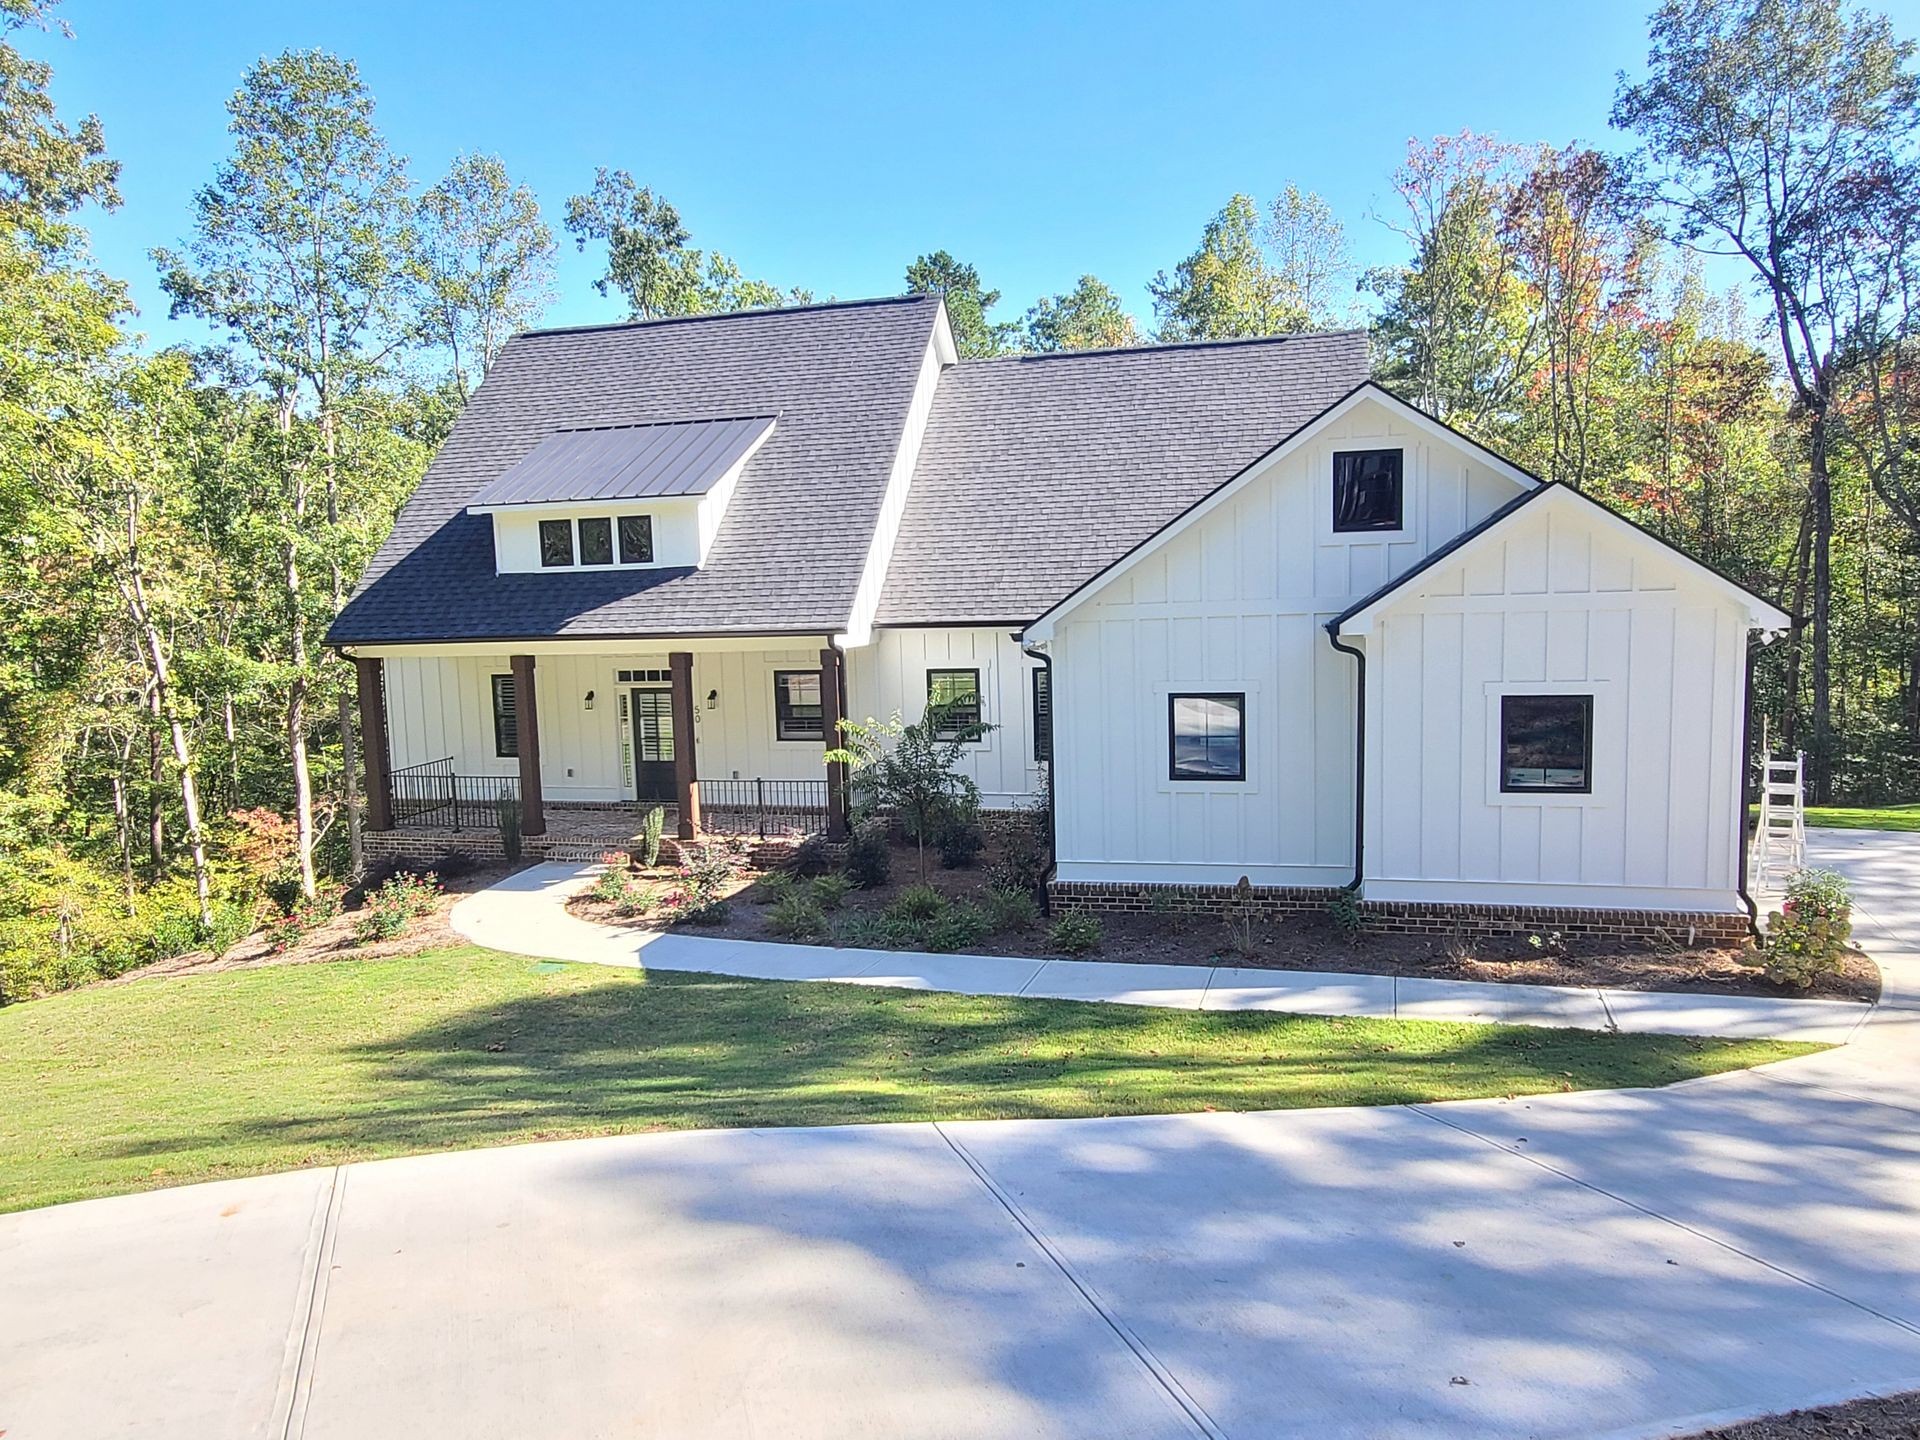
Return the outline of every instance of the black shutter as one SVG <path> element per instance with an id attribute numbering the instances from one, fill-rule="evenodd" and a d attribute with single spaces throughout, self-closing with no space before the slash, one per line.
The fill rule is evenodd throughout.
<path id="1" fill-rule="evenodd" d="M 1053 716 L 1051 696 L 1051 669 L 1043 665 L 1033 671 L 1033 747 L 1036 760 L 1051 763 L 1053 747 L 1052 741 Z"/>
<path id="2" fill-rule="evenodd" d="M 505 758 L 518 757 L 517 712 L 516 678 L 510 673 L 492 675 L 492 693 L 493 717 L 497 756 Z"/>

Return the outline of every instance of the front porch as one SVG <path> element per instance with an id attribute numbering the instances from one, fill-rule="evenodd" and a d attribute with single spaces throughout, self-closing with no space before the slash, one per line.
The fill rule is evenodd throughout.
<path id="1" fill-rule="evenodd" d="M 533 858 L 582 859 L 630 842 L 656 807 L 664 812 L 666 838 L 684 843 L 709 834 L 786 841 L 817 833 L 840 839 L 848 824 L 845 768 L 826 764 L 845 706 L 845 666 L 839 649 L 671 651 L 664 655 L 553 652 L 505 656 L 355 655 L 366 779 L 369 853 L 426 857 L 451 850 L 498 856 L 503 802 L 517 805 L 523 852 Z M 767 744 L 764 721 L 781 744 Z"/>

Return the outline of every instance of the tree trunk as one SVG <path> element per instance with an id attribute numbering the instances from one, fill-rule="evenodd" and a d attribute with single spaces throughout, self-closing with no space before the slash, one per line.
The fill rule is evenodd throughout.
<path id="1" fill-rule="evenodd" d="M 348 832 L 352 873 L 358 875 L 364 872 L 364 849 L 361 798 L 357 773 L 359 764 L 353 722 L 353 698 L 343 690 L 338 699 L 339 711 L 338 721 L 342 747 L 342 776 L 343 796 L 348 818 Z"/>
<path id="2" fill-rule="evenodd" d="M 127 793 L 126 770 L 133 743 L 133 735 L 129 733 L 119 752 L 117 766 L 112 778 L 112 799 L 117 842 L 121 863 L 124 893 L 128 914 L 133 915 L 137 891 L 132 856 L 132 836 L 130 808 Z"/>
<path id="3" fill-rule="evenodd" d="M 1785 676 L 1785 705 L 1782 720 L 1782 742 L 1788 751 L 1796 750 L 1799 733 L 1799 711 L 1802 677 L 1802 662 L 1804 639 L 1802 627 L 1797 624 L 1789 636 Z M 1794 577 L 1790 611 L 1797 621 L 1805 615 L 1811 560 L 1811 504 L 1803 507 L 1794 553 Z"/>
<path id="4" fill-rule="evenodd" d="M 1815 409 L 1810 432 L 1810 488 L 1812 572 L 1812 731 L 1810 751 L 1811 800 L 1818 805 L 1831 803 L 1834 762 L 1833 749 L 1831 651 L 1830 629 L 1832 598 L 1831 554 L 1833 531 L 1832 491 L 1827 466 L 1828 421 L 1824 409 Z"/>
<path id="5" fill-rule="evenodd" d="M 317 893 L 313 856 L 314 826 L 311 779 L 307 750 L 306 709 L 309 681 L 305 623 L 301 600 L 298 548 L 298 535 L 306 520 L 307 484 L 291 451 L 293 396 L 282 395 L 278 418 L 281 433 L 288 442 L 283 461 L 290 467 L 287 478 L 292 533 L 283 547 L 283 578 L 291 678 L 287 699 L 286 722 L 290 765 L 294 786 L 296 853 L 302 895 L 311 900 Z"/>
<path id="6" fill-rule="evenodd" d="M 147 794 L 148 816 L 148 844 L 150 863 L 157 873 L 166 864 L 165 845 L 164 792 L 165 788 L 164 756 L 159 726 L 160 714 L 160 697 L 156 688 L 149 682 L 147 704 L 151 719 L 148 730 L 148 783 Z"/>

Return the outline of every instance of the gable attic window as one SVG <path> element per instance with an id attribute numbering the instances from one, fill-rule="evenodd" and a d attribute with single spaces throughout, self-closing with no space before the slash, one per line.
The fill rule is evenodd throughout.
<path id="1" fill-rule="evenodd" d="M 512 673 L 491 675 L 493 723 L 497 757 L 514 759 L 518 755 L 516 678 Z"/>
<path id="2" fill-rule="evenodd" d="M 1241 781 L 1246 778 L 1244 725 L 1246 693 L 1235 693 L 1169 694 L 1169 776 L 1171 780 Z"/>
<path id="3" fill-rule="evenodd" d="M 651 515 L 621 515 L 618 520 L 619 550 L 620 563 L 624 565 L 652 563 L 654 556 Z"/>
<path id="4" fill-rule="evenodd" d="M 1338 533 L 1401 530 L 1403 526 L 1403 451 L 1399 449 L 1336 452 L 1333 456 L 1333 530 Z"/>
<path id="5" fill-rule="evenodd" d="M 569 520 L 541 520 L 539 524 L 539 546 L 541 565 L 547 568 L 571 568 L 574 563 L 573 534 L 573 522 Z"/>
<path id="6" fill-rule="evenodd" d="M 1591 794 L 1593 696 L 1586 694 L 1509 694 L 1501 697 L 1501 790 L 1506 793 Z"/>
<path id="7" fill-rule="evenodd" d="M 927 673 L 927 705 L 929 712 L 934 712 L 936 738 L 943 740 L 960 739 L 981 724 L 980 671 L 976 668 L 960 669 L 929 669 Z"/>

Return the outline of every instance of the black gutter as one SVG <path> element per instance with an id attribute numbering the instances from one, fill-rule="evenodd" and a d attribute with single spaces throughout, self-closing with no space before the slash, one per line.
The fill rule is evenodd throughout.
<path id="1" fill-rule="evenodd" d="M 1736 836 L 1739 847 L 1738 874 L 1736 893 L 1747 911 L 1750 936 L 1757 940 L 1761 938 L 1757 904 L 1749 892 L 1750 844 L 1748 819 L 1753 737 L 1753 688 L 1756 665 L 1761 642 L 1757 636 L 1749 633 L 1745 670 L 1741 764 L 1737 794 L 1737 815 Z"/>
<path id="2" fill-rule="evenodd" d="M 1058 700 L 1053 683 L 1054 671 L 1052 659 L 1046 652 L 1034 650 L 1028 647 L 1022 634 L 1016 633 L 1013 637 L 1020 646 L 1023 654 L 1039 662 L 1048 674 L 1048 737 L 1046 831 L 1048 860 L 1047 885 L 1040 897 L 1043 913 L 1050 913 L 1050 886 L 1057 873 L 1057 822 L 1056 747 L 1057 727 L 1054 723 Z"/>
<path id="3" fill-rule="evenodd" d="M 1366 712 L 1366 659 L 1364 651 L 1343 642 L 1337 633 L 1341 620 L 1336 618 L 1327 622 L 1325 628 L 1334 649 L 1354 657 L 1357 666 L 1354 782 L 1355 786 L 1354 843 L 1354 873 L 1351 882 L 1341 888 L 1350 894 L 1358 894 L 1362 884 L 1364 871 L 1364 832 L 1366 759 Z"/>

